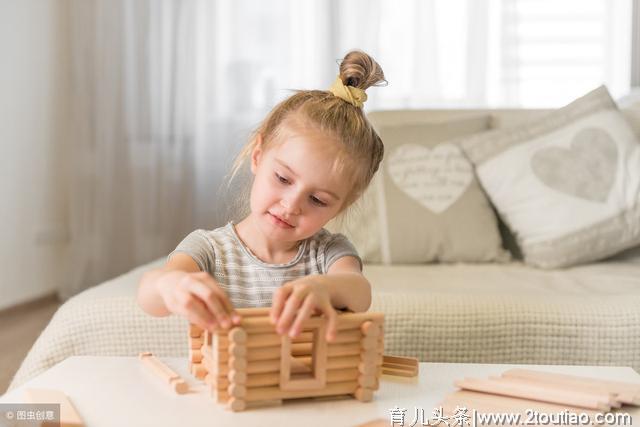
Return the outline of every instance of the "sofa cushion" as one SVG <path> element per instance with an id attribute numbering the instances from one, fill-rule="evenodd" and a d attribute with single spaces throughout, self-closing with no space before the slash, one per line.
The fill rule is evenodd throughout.
<path id="1" fill-rule="evenodd" d="M 624 116 L 620 113 L 605 87 L 602 86 L 570 104 L 538 120 L 517 126 L 494 130 L 463 139 L 460 143 L 475 165 L 480 181 L 505 222 L 515 234 L 526 263 L 543 268 L 564 267 L 600 259 L 640 244 L 640 145 Z"/>
<path id="2" fill-rule="evenodd" d="M 389 117 L 374 124 L 385 145 L 385 157 L 375 178 L 355 213 L 339 226 L 338 230 L 349 236 L 366 262 L 390 264 L 402 263 L 449 262 L 472 262 L 509 261 L 509 253 L 502 248 L 496 217 L 474 174 L 472 166 L 457 145 L 447 142 L 454 138 L 487 130 L 489 117 L 485 114 L 472 114 L 443 121 L 435 119 L 420 123 L 390 123 Z"/>

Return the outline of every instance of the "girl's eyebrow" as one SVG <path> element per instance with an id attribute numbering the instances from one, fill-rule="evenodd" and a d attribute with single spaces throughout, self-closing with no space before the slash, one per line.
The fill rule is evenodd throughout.
<path id="1" fill-rule="evenodd" d="M 275 161 L 285 168 L 293 175 L 297 178 L 298 178 L 298 176 L 287 164 L 276 158 L 275 157 Z M 338 201 L 341 198 L 334 193 L 328 190 L 320 189 L 317 190 L 328 194 Z"/>

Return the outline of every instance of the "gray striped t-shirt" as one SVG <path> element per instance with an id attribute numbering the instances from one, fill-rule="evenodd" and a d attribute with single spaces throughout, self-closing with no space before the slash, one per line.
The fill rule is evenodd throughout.
<path id="1" fill-rule="evenodd" d="M 202 271 L 208 272 L 222 286 L 235 308 L 252 307 L 267 307 L 271 305 L 273 292 L 287 282 L 305 276 L 315 274 L 326 274 L 330 266 L 338 259 L 345 256 L 357 257 L 362 271 L 362 262 L 355 248 L 344 235 L 331 233 L 323 228 L 300 244 L 297 255 L 289 262 L 284 264 L 269 264 L 257 258 L 242 242 L 235 229 L 232 221 L 225 226 L 212 230 L 197 230 L 190 233 L 169 256 L 179 252 L 191 256 Z"/>

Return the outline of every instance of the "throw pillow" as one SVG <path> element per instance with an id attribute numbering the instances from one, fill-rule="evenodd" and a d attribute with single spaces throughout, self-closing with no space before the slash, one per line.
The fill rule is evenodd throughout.
<path id="1" fill-rule="evenodd" d="M 390 124 L 383 112 L 378 112 L 384 118 L 376 123 L 376 116 L 371 119 L 385 145 L 385 156 L 375 177 L 361 201 L 359 208 L 337 229 L 349 236 L 366 263 L 405 264 L 441 261 L 446 262 L 501 262 L 510 260 L 509 253 L 502 248 L 495 213 L 478 183 L 471 164 L 458 146 L 447 141 L 466 135 L 487 131 L 490 117 L 486 114 L 474 114 L 437 122 Z"/>
<path id="2" fill-rule="evenodd" d="M 537 120 L 514 127 L 493 130 L 461 140 L 460 145 L 474 164 L 480 181 L 499 213 L 516 237 L 526 263 L 543 268 L 565 267 L 601 259 L 640 244 L 640 146 L 632 130 L 605 87 L 601 86 L 570 104 Z"/>

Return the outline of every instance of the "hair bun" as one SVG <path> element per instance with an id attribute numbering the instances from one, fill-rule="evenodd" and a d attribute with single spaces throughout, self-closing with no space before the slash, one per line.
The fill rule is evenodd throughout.
<path id="1" fill-rule="evenodd" d="M 345 85 L 354 87 L 365 90 L 371 86 L 375 86 L 386 82 L 383 71 L 379 64 L 370 56 L 366 53 L 358 50 L 354 50 L 347 53 L 340 64 L 340 78 Z"/>

